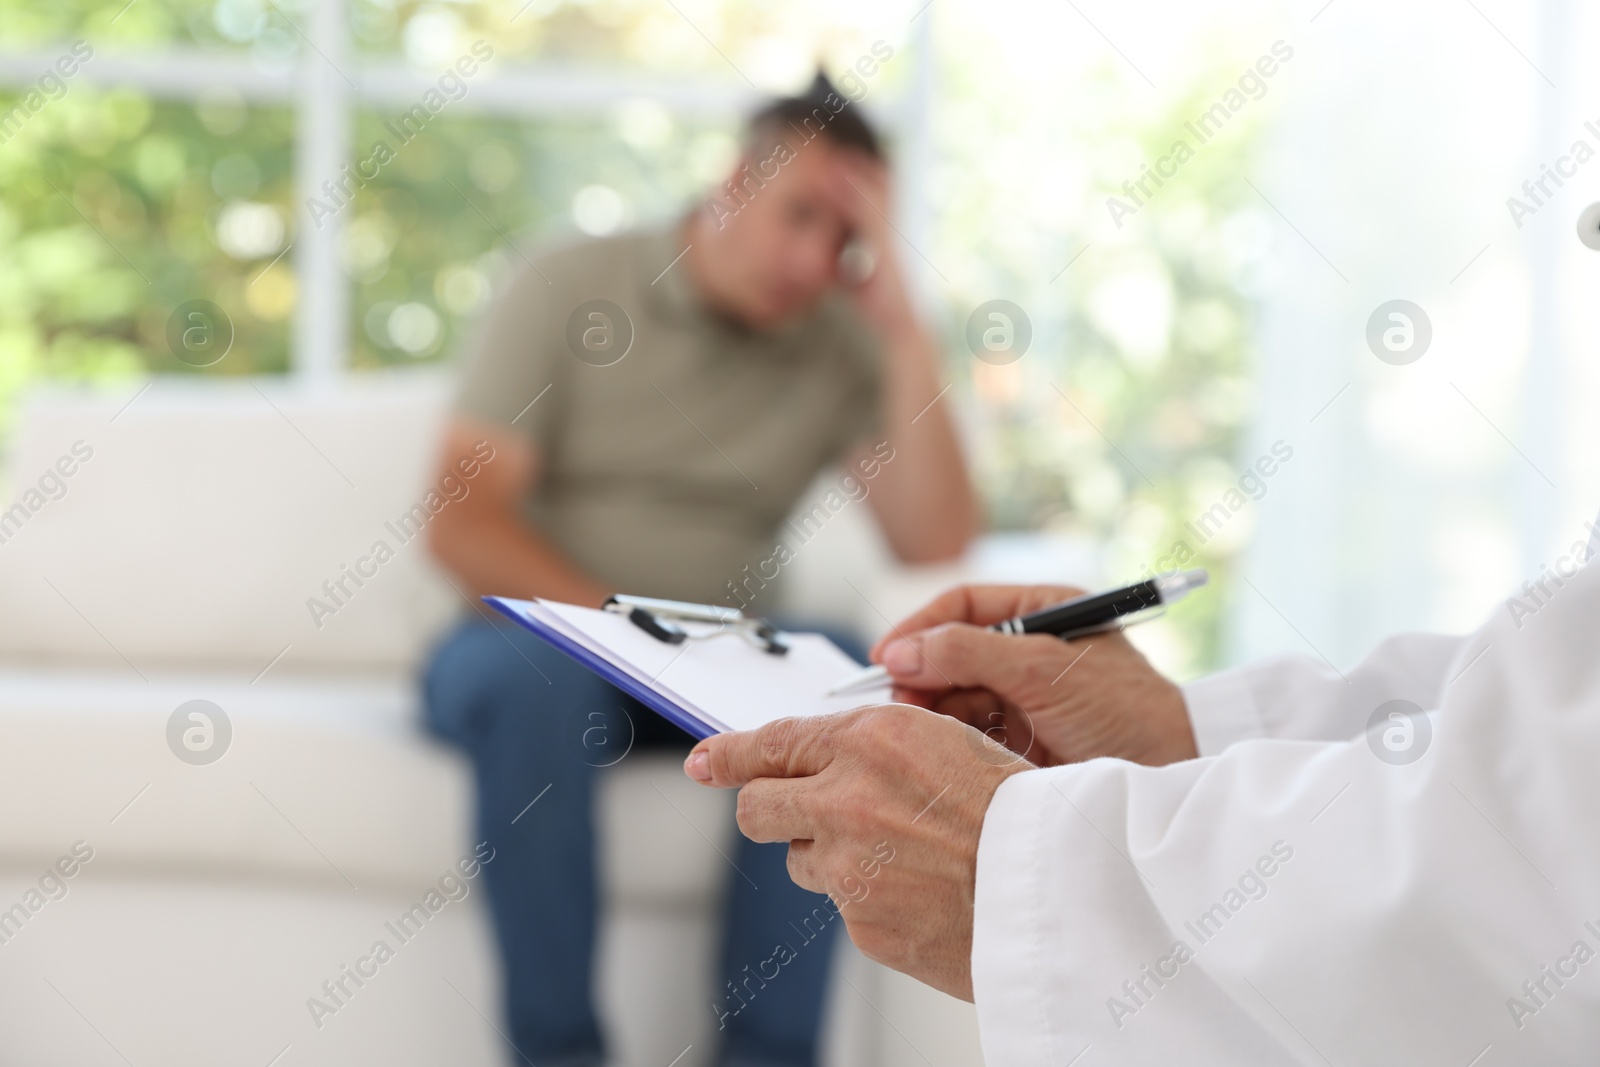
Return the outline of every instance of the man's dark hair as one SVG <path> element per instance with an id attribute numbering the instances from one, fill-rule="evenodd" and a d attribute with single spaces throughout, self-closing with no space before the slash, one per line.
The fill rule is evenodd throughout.
<path id="1" fill-rule="evenodd" d="M 819 135 L 828 137 L 835 145 L 859 150 L 880 161 L 885 155 L 878 135 L 852 99 L 838 90 L 824 72 L 819 69 L 812 83 L 801 93 L 772 100 L 754 113 L 747 122 L 747 141 L 749 145 L 763 147 L 781 140 L 792 142 L 797 138 L 803 143 Z"/>

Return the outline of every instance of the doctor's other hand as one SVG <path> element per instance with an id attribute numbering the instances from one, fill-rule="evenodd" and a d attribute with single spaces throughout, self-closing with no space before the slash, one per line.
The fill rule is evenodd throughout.
<path id="1" fill-rule="evenodd" d="M 1032 768 L 961 723 L 908 705 L 885 705 L 812 718 L 779 720 L 754 731 L 716 735 L 697 743 L 684 765 L 689 776 L 709 786 L 739 788 L 737 818 L 740 831 L 756 842 L 789 842 L 788 869 L 796 885 L 830 895 L 854 943 L 865 955 L 951 995 L 972 1001 L 971 958 L 977 850 L 985 815 L 996 789 L 1009 776 Z"/>
<path id="2" fill-rule="evenodd" d="M 988 625 L 1082 595 L 1082 590 L 1058 586 L 960 586 L 945 593 L 903 621 L 872 650 L 871 659 L 885 665 L 895 682 L 894 698 L 960 719 L 1038 765 L 1047 766 L 1111 756 L 1152 766 L 1196 757 L 1196 743 L 1181 689 L 1157 672 L 1123 634 L 1115 632 L 1065 642 L 1049 634 L 1009 635 L 988 631 Z"/>

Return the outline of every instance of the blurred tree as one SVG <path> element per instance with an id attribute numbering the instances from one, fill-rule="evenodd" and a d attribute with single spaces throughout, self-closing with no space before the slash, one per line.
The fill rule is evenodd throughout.
<path id="1" fill-rule="evenodd" d="M 1061 531 L 1106 546 L 1107 581 L 1129 580 L 1176 565 L 1207 566 L 1218 588 L 1183 603 L 1138 636 L 1163 669 L 1191 675 L 1220 662 L 1222 614 L 1237 552 L 1248 539 L 1253 516 L 1244 508 L 1218 535 L 1201 540 L 1184 528 L 1215 504 L 1253 458 L 1239 455 L 1253 400 L 1248 295 L 1263 218 L 1242 175 L 1249 171 L 1270 106 L 1251 102 L 1204 146 L 1183 124 L 1210 108 L 1252 60 L 1234 40 L 1196 51 L 1214 57 L 1209 68 L 1152 107 L 1117 58 L 1075 73 L 1019 71 L 1001 46 L 947 24 L 940 53 L 938 220 L 931 258 L 951 278 L 945 294 L 949 349 L 973 402 L 977 470 L 994 529 Z M 967 315 L 997 296 L 1013 300 L 1032 318 L 1033 344 L 1021 360 L 997 367 L 973 358 L 966 343 Z M 1122 188 L 1183 140 L 1198 150 L 1118 228 L 1108 210 L 1109 196 L 1134 204 Z M 1068 107 L 1045 103 L 1058 90 Z M 1036 99 L 1038 106 L 1019 110 L 1017 99 Z"/>
<path id="2" fill-rule="evenodd" d="M 292 116 L 286 109 L 248 106 L 235 95 L 215 92 L 197 105 L 158 103 L 130 90 L 100 91 L 78 84 L 40 110 L 0 148 L 0 421 L 5 421 L 14 392 L 35 377 L 82 379 L 127 378 L 145 372 L 233 374 L 282 372 L 287 365 L 287 320 L 294 303 L 294 281 L 286 257 L 271 264 L 289 240 Z M 235 344 L 227 358 L 202 372 L 175 358 L 167 343 L 167 319 L 180 302 L 207 299 L 225 310 L 235 325 Z M 0 95 L 0 114 L 20 98 Z"/>
<path id="3" fill-rule="evenodd" d="M 680 122 L 649 100 L 636 100 L 594 120 L 516 120 L 442 115 L 411 141 L 359 192 L 351 208 L 345 260 L 355 284 L 353 365 L 368 366 L 432 359 L 455 352 L 496 284 L 542 241 L 570 239 L 575 231 L 603 235 L 636 224 L 664 220 L 685 209 L 704 187 L 704 158 L 727 159 L 733 150 L 730 130 L 725 124 Z M 368 152 L 376 141 L 398 145 L 379 111 L 361 114 L 355 142 Z"/>

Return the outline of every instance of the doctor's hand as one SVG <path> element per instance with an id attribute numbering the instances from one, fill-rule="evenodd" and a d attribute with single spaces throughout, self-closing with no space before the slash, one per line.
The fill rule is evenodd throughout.
<path id="1" fill-rule="evenodd" d="M 1038 765 L 1048 766 L 1100 757 L 1114 757 L 1155 766 L 1192 758 L 1198 754 L 1185 700 L 1179 688 L 1157 672 L 1123 634 L 1114 632 L 1065 642 L 1051 635 L 1005 635 L 986 630 L 987 625 L 1082 595 L 1082 590 L 1056 586 L 961 586 L 947 592 L 900 623 L 872 650 L 871 659 L 886 666 L 895 682 L 894 699 L 922 706 L 971 725 Z"/>
<path id="2" fill-rule="evenodd" d="M 739 830 L 756 842 L 789 842 L 788 870 L 798 886 L 830 895 L 855 944 L 865 955 L 951 995 L 972 1000 L 970 965 L 978 841 L 991 798 L 1004 779 L 1031 767 L 962 723 L 906 705 L 887 705 L 813 718 L 779 720 L 755 731 L 717 735 L 697 743 L 685 764 L 686 773 L 707 786 L 740 788 L 737 811 Z"/>

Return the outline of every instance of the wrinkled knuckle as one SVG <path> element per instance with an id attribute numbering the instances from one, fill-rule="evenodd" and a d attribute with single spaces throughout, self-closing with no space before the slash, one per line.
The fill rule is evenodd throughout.
<path id="1" fill-rule="evenodd" d="M 786 867 L 791 879 L 797 886 L 815 892 L 824 892 L 825 888 L 816 868 L 815 846 L 807 843 L 791 843 L 788 848 L 786 859 Z"/>
<path id="2" fill-rule="evenodd" d="M 881 747 L 877 751 L 882 754 L 901 751 L 905 739 L 928 723 L 937 721 L 937 717 L 923 708 L 905 704 L 896 704 L 883 709 L 884 713 L 878 721 L 876 739 Z"/>
<path id="3" fill-rule="evenodd" d="M 856 711 L 828 715 L 817 721 L 817 725 L 811 739 L 816 752 L 830 759 L 838 750 L 841 732 L 847 730 Z"/>
<path id="4" fill-rule="evenodd" d="M 760 816 L 761 808 L 759 796 L 748 786 L 738 791 L 735 807 L 735 819 L 739 830 L 748 837 L 752 836 Z"/>
<path id="5" fill-rule="evenodd" d="M 866 705 L 842 714 L 828 737 L 828 742 L 836 750 L 840 747 L 857 747 L 869 741 L 873 727 L 873 723 L 883 707 L 879 705 Z"/>
<path id="6" fill-rule="evenodd" d="M 895 731 L 902 731 L 914 727 L 919 723 L 927 720 L 930 713 L 925 709 L 917 706 L 905 704 L 895 704 L 885 708 L 885 720 Z"/>
<path id="7" fill-rule="evenodd" d="M 787 766 L 792 750 L 795 736 L 795 719 L 781 719 L 771 723 L 759 730 L 755 738 L 756 754 L 762 766 Z"/>
<path id="8" fill-rule="evenodd" d="M 858 721 L 856 731 L 861 742 L 868 747 L 868 755 L 875 750 L 873 746 L 881 744 L 892 732 L 897 709 L 893 704 L 870 708 Z"/>
<path id="9" fill-rule="evenodd" d="M 887 733 L 884 725 L 889 706 L 872 706 L 853 711 L 844 729 L 840 741 L 854 758 L 872 760 Z"/>

